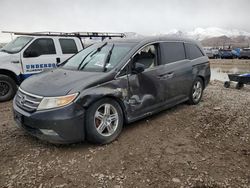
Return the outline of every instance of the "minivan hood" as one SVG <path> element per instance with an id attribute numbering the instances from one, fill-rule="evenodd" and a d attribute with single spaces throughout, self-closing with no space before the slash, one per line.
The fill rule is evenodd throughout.
<path id="1" fill-rule="evenodd" d="M 59 68 L 46 72 L 41 73 L 30 77 L 23 82 L 20 87 L 25 91 L 29 92 L 29 93 L 41 96 L 61 96 L 78 92 L 82 91 L 82 90 L 92 86 L 93 85 L 102 83 L 107 80 L 107 73 L 97 72 L 87 72 L 71 70 L 61 69 L 63 68 Z"/>

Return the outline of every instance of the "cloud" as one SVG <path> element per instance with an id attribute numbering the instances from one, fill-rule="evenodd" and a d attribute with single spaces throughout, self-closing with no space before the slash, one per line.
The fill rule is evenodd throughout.
<path id="1" fill-rule="evenodd" d="M 212 0 L 208 1 L 194 0 L 136 0 L 138 1 L 130 0 L 66 0 L 0 0 L 0 30 L 31 31 L 46 31 L 50 30 L 55 31 L 112 31 L 121 32 L 132 31 L 145 34 L 158 33 L 163 33 L 172 29 L 191 30 L 197 27 L 219 27 L 229 29 L 238 29 L 250 31 L 250 24 L 248 23 L 250 0 L 227 1 L 229 0 Z"/>

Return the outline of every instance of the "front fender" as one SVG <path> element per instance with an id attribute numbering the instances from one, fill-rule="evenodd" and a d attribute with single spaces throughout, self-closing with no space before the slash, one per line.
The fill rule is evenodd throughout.
<path id="1" fill-rule="evenodd" d="M 115 98 L 120 101 L 121 101 L 125 100 L 127 93 L 124 89 L 120 88 L 98 87 L 100 88 L 93 87 L 95 88 L 88 89 L 82 93 L 80 95 L 78 100 L 81 106 L 85 108 L 89 107 L 92 103 L 102 98 L 106 97 L 110 97 Z"/>
<path id="2" fill-rule="evenodd" d="M 17 75 L 19 75 L 21 72 L 21 68 L 20 55 L 19 53 L 15 54 L 10 54 L 2 52 L 0 52 L 0 69 L 10 71 Z"/>
<path id="3" fill-rule="evenodd" d="M 6 62 L 4 63 L 0 63 L 0 70 L 4 71 L 8 71 L 13 73 L 17 76 L 20 75 L 20 68 L 19 68 L 14 64 L 10 62 Z"/>

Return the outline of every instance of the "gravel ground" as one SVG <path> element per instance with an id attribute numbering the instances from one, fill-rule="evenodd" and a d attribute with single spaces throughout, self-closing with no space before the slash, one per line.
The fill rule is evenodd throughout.
<path id="1" fill-rule="evenodd" d="M 16 127 L 12 117 L 11 102 L 0 103 L 0 187 L 55 187 L 59 188 L 66 187 L 144 187 L 194 187 L 198 188 L 213 187 L 250 187 L 250 87 L 248 86 L 239 91 L 233 88 L 225 89 L 222 82 L 213 81 L 205 91 L 201 104 L 194 106 L 183 104 L 148 118 L 126 126 L 118 139 L 109 145 L 99 146 L 83 143 L 62 146 L 49 144 L 32 137 Z"/>

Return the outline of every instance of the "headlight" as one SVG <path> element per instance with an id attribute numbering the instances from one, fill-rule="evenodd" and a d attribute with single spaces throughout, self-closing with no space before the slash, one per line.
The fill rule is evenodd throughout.
<path id="1" fill-rule="evenodd" d="M 65 95 L 67 96 L 53 97 L 44 97 L 38 107 L 37 110 L 42 110 L 54 108 L 61 107 L 67 105 L 75 100 L 78 95 L 78 93 L 74 93 L 76 94 Z"/>

